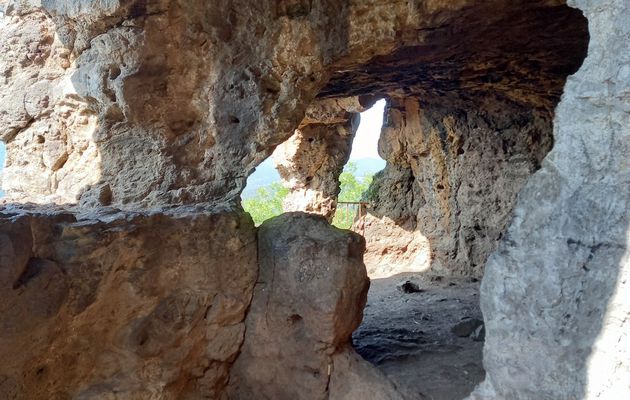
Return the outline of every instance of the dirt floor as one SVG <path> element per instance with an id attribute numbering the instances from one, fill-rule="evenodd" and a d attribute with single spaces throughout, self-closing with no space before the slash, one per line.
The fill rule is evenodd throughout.
<path id="1" fill-rule="evenodd" d="M 366 359 L 374 364 L 393 380 L 400 387 L 404 387 L 410 392 L 431 400 L 460 400 L 467 396 L 484 377 L 485 373 L 482 366 L 482 338 L 458 337 L 450 330 L 457 324 L 470 318 L 482 320 L 478 296 L 480 283 L 473 279 L 449 279 L 407 273 L 384 279 L 372 280 L 362 324 L 353 336 L 353 342 L 358 352 Z M 406 293 L 398 287 L 406 281 L 416 283 L 420 292 Z"/>

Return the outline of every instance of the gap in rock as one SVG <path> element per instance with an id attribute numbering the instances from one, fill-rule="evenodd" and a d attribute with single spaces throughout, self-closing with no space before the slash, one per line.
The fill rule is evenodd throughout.
<path id="1" fill-rule="evenodd" d="M 479 305 L 479 279 L 474 277 L 455 277 L 439 274 L 431 269 L 432 255 L 431 243 L 417 225 L 412 229 L 387 215 L 379 214 L 379 205 L 400 203 L 399 191 L 384 191 L 379 189 L 380 182 L 374 182 L 361 199 L 367 204 L 364 216 L 356 209 L 352 230 L 364 236 L 366 243 L 365 263 L 371 282 L 362 324 L 353 335 L 353 345 L 359 354 L 382 371 L 400 387 L 423 398 L 443 400 L 463 399 L 485 376 L 482 364 L 482 352 L 484 336 L 483 319 Z M 372 119 L 371 124 L 378 123 L 377 136 L 386 135 L 388 121 L 383 125 L 384 116 L 388 111 L 381 108 L 378 120 Z M 378 147 L 378 140 L 370 143 L 361 140 L 362 131 L 360 126 L 352 150 L 367 151 L 361 144 Z M 382 170 L 375 179 L 387 182 L 390 171 Z M 387 156 L 387 144 L 383 143 L 382 153 Z M 341 198 L 336 213 L 343 210 Z M 362 123 L 370 124 L 368 117 Z"/>
<path id="2" fill-rule="evenodd" d="M 332 204 L 332 225 L 345 229 L 350 229 L 354 223 L 358 208 L 356 203 L 360 202 L 369 186 L 373 176 L 384 168 L 385 162 L 378 154 L 377 148 L 382 123 L 385 100 L 378 100 L 372 107 L 361 113 L 360 123 L 353 137 L 349 138 L 352 145 L 348 161 L 337 153 L 338 160 L 330 161 L 329 153 L 348 152 L 343 147 L 349 140 L 327 140 L 337 136 L 337 131 L 300 134 L 299 129 L 294 136 L 276 148 L 273 154 L 260 164 L 248 178 L 246 186 L 241 195 L 243 208 L 250 213 L 257 225 L 286 211 L 301 211 L 321 213 L 316 210 L 308 209 L 309 205 L 304 203 L 325 203 L 327 196 L 336 198 L 342 204 Z M 342 162 L 343 172 L 335 179 L 339 166 L 334 162 Z M 340 192 L 333 197 L 330 193 L 339 184 Z M 285 168 L 285 180 L 278 171 L 278 168 Z M 322 158 L 311 164 L 310 158 L 317 156 Z M 289 157 L 294 165 L 286 166 Z M 325 193 L 317 192 L 320 186 Z M 346 132 L 352 136 L 351 129 Z M 288 196 L 295 197 L 287 201 Z"/>

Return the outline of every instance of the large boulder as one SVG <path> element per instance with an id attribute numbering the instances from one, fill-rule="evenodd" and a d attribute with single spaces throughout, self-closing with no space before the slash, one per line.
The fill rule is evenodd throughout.
<path id="1" fill-rule="evenodd" d="M 330 226 L 323 217 L 298 213 L 288 213 L 264 223 L 258 232 L 260 269 L 252 303 L 247 318 L 246 339 L 230 380 L 230 398 L 242 400 L 251 399 L 336 399 L 359 399 L 366 393 L 372 393 L 374 399 L 403 399 L 392 383 L 358 356 L 350 346 L 351 334 L 360 324 L 369 286 L 369 282 L 362 260 L 365 243 L 359 235 Z"/>

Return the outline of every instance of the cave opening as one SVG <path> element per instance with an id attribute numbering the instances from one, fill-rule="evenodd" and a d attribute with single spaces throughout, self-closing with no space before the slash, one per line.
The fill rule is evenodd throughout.
<path id="1" fill-rule="evenodd" d="M 482 357 L 486 328 L 480 304 L 480 289 L 486 262 L 502 238 L 511 218 L 519 193 L 553 147 L 553 119 L 567 76 L 577 71 L 586 55 L 588 32 L 584 17 L 578 11 L 561 6 L 542 12 L 534 4 L 518 15 L 496 10 L 487 10 L 493 21 L 462 18 L 456 31 L 445 25 L 427 34 L 435 41 L 433 46 L 402 46 L 389 55 L 375 57 L 365 64 L 345 68 L 334 75 L 320 94 L 320 99 L 332 99 L 347 96 L 369 97 L 377 93 L 387 98 L 378 152 L 387 161 L 384 170 L 377 175 L 369 190 L 370 205 L 360 231 L 366 240 L 365 264 L 372 282 L 362 324 L 353 335 L 353 343 L 359 354 L 375 365 L 399 386 L 431 399 L 458 400 L 466 397 L 485 377 Z"/>
<path id="2" fill-rule="evenodd" d="M 226 382 L 238 387 L 240 370 L 232 362 L 255 367 L 241 382 L 251 385 L 252 392 L 295 389 L 299 396 L 263 396 L 268 398 L 371 398 L 371 379 L 378 376 L 331 360 L 348 347 L 349 336 L 359 322 L 365 283 L 360 238 L 330 228 L 321 218 L 288 216 L 262 239 L 245 216 L 214 216 L 215 210 L 232 212 L 247 174 L 258 161 L 297 128 L 292 156 L 279 158 L 293 195 L 288 209 L 322 213 L 329 221 L 339 208 L 338 175 L 346 164 L 359 113 L 370 107 L 376 95 L 387 97 L 380 144 L 387 167 L 374 178 L 361 234 L 368 240 L 365 261 L 373 278 L 363 325 L 354 334 L 354 346 L 401 387 L 434 399 L 460 399 L 484 376 L 480 359 L 485 327 L 489 334 L 485 351 L 489 377 L 480 397 L 580 398 L 603 388 L 583 367 L 592 354 L 612 361 L 587 367 L 618 366 L 613 355 L 623 324 L 609 321 L 620 315 L 605 308 L 626 244 L 613 236 L 622 236 L 627 229 L 623 208 L 628 196 L 614 186 L 627 182 L 619 102 L 605 104 L 627 86 L 616 60 L 625 48 L 619 2 L 598 7 L 586 2 L 573 3 L 591 14 L 595 31 L 590 64 L 568 87 L 556 135 L 552 137 L 554 110 L 567 77 L 580 67 L 588 40 L 585 18 L 562 1 L 502 2 L 396 2 L 382 5 L 354 3 L 318 24 L 328 2 L 267 14 L 237 8 L 237 15 L 227 14 L 228 1 L 208 14 L 199 7 L 146 11 L 146 27 L 118 18 L 118 10 L 102 25 L 89 6 L 85 15 L 63 15 L 69 11 L 55 10 L 55 21 L 39 9 L 25 25 L 42 48 L 7 73 L 6 81 L 36 73 L 46 56 L 56 67 L 55 83 L 71 80 L 86 84 L 56 98 L 42 95 L 59 91 L 39 90 L 29 78 L 4 91 L 19 100 L 13 115 L 23 117 L 14 142 L 12 128 L 7 167 L 14 183 L 35 169 L 16 168 L 25 154 L 40 170 L 79 175 L 104 161 L 109 170 L 91 192 L 96 210 L 82 220 L 67 214 L 19 216 L 24 223 L 16 224 L 10 211 L 3 226 L 3 262 L 11 260 L 11 274 L 4 274 L 7 282 L 18 274 L 13 290 L 7 290 L 7 359 L 14 360 L 0 371 L 10 396 L 19 389 L 35 387 L 64 396 L 123 393 L 219 398 Z M 68 134 L 85 136 L 95 152 L 68 164 L 64 144 L 53 140 L 68 125 L 83 126 Z M 56 25 L 90 27 L 68 35 L 83 59 L 68 58 L 58 41 L 47 40 Z M 324 320 L 330 329 L 343 328 L 320 341 L 321 319 L 311 309 L 337 295 Z M 105 373 L 79 379 L 58 366 L 68 360 Z M 135 34 L 118 55 L 114 33 Z M 136 215 L 112 209 L 130 203 L 139 208 Z M 486 313 L 483 317 L 477 303 L 481 279 Z M 306 231 L 326 246 L 300 240 Z M 600 326 L 609 325 L 607 343 L 600 340 Z M 543 163 L 556 138 L 558 151 Z M 319 93 L 298 127 L 304 108 Z M 329 395 L 357 388 L 347 397 Z M 211 24 L 194 24 L 212 14 Z M 527 182 L 544 165 L 531 186 Z"/>
<path id="3" fill-rule="evenodd" d="M 332 110 L 337 115 L 328 120 L 304 123 L 301 129 L 296 130 L 293 136 L 278 146 L 270 157 L 257 166 L 255 171 L 249 176 L 244 190 L 241 195 L 244 210 L 250 213 L 256 225 L 285 212 L 300 211 L 323 215 L 337 228 L 359 230 L 355 225 L 358 220 L 359 204 L 367 204 L 365 197 L 374 176 L 385 167 L 385 161 L 379 156 L 377 148 L 381 130 L 385 100 L 372 100 L 364 106 L 353 106 L 350 111 L 329 104 L 320 106 L 320 110 L 311 112 L 305 119 L 316 118 L 315 114 L 319 112 L 320 116 Z"/>

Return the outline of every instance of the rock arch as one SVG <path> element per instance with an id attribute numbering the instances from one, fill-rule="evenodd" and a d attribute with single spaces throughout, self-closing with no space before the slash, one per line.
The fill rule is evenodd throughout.
<path id="1" fill-rule="evenodd" d="M 0 356 L 10 362 L 0 366 L 0 392 L 10 398 L 136 398 L 239 398 L 228 385 L 248 377 L 234 363 L 247 363 L 249 339 L 260 316 L 252 312 L 259 290 L 272 289 L 269 281 L 256 279 L 260 269 L 278 266 L 255 249 L 278 246 L 277 254 L 300 253 L 286 242 L 275 243 L 239 212 L 238 199 L 248 173 L 293 133 L 313 102 L 342 97 L 382 94 L 390 98 L 387 127 L 383 147 L 391 164 L 379 187 L 412 181 L 397 212 L 414 226 L 426 220 L 421 213 L 443 208 L 433 233 L 443 268 L 477 274 L 492 251 L 483 280 L 482 304 L 488 329 L 484 361 L 489 376 L 470 398 L 593 398 L 628 397 L 627 301 L 623 297 L 628 275 L 629 136 L 627 20 L 630 10 L 624 0 L 572 1 L 588 19 L 562 1 L 478 2 L 407 1 L 379 2 L 221 0 L 216 2 L 165 0 L 120 2 L 58 1 L 8 1 L 1 25 L 0 139 L 7 143 L 8 162 L 2 184 L 7 193 L 0 228 L 0 280 L 3 290 Z M 336 327 L 323 348 L 307 353 L 339 361 L 298 365 L 297 375 L 306 388 L 302 398 L 356 398 L 379 392 L 379 398 L 403 398 L 404 394 L 351 354 L 339 311 L 361 307 L 333 307 L 323 318 Z M 503 184 L 511 192 L 499 200 L 499 215 L 491 231 L 463 210 L 467 179 L 458 179 L 459 157 L 487 151 L 508 168 L 487 177 L 500 179 L 509 172 L 542 168 L 526 182 L 522 174 Z M 352 259 L 335 265 L 356 267 L 361 238 L 338 233 L 339 241 L 329 244 L 324 222 L 304 215 L 287 215 L 275 223 L 302 230 L 310 246 Z M 289 264 L 288 282 L 325 282 L 330 276 L 319 272 L 323 258 Z M 298 326 L 307 319 L 290 307 L 274 309 L 293 330 L 292 341 L 311 334 Z M 554 116 L 566 78 L 580 67 L 588 40 L 589 53 L 579 72 L 570 79 Z M 496 186 L 474 187 L 491 200 Z M 504 236 L 496 227 L 506 224 L 515 201 L 514 215 Z M 553 119 L 554 148 L 541 162 L 549 144 Z M 64 212 L 50 203 L 80 205 Z M 361 306 L 361 289 L 350 303 Z M 394 209 L 381 201 L 383 213 Z M 15 202 L 49 204 L 37 207 Z"/>

